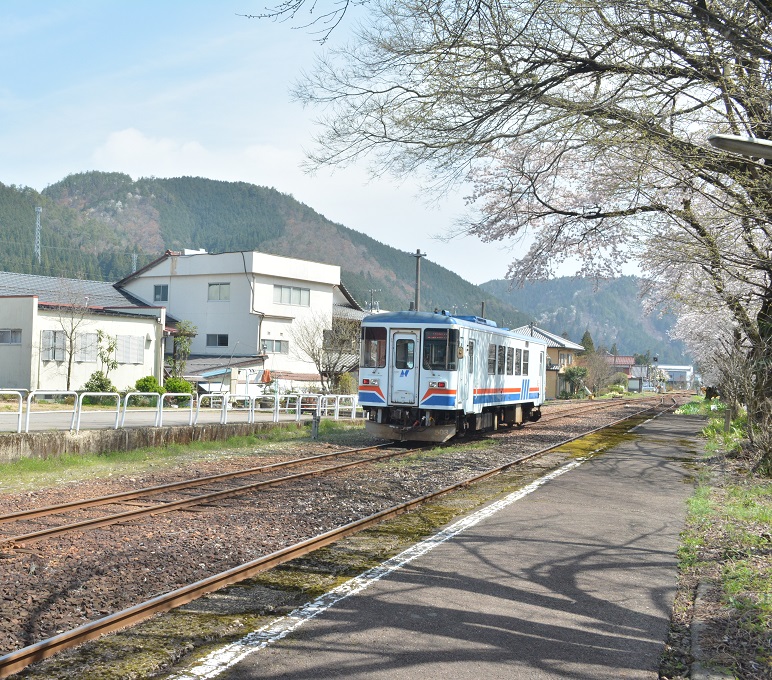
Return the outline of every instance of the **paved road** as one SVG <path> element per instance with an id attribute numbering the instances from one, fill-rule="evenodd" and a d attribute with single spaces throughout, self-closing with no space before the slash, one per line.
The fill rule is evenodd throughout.
<path id="1" fill-rule="evenodd" d="M 39 410 L 30 413 L 29 432 L 56 430 L 69 431 L 71 426 L 73 417 L 72 412 Z M 115 411 L 99 411 L 93 410 L 82 413 L 80 430 L 110 429 L 115 427 L 116 415 Z M 151 427 L 155 425 L 155 409 L 130 409 L 125 417 L 124 427 Z M 163 414 L 163 426 L 179 426 L 188 425 L 190 421 L 190 409 L 173 409 L 165 408 Z M 0 434 L 17 432 L 18 415 L 14 413 L 0 412 Z M 197 425 L 220 423 L 220 409 L 203 408 L 199 413 Z M 228 413 L 228 423 L 248 423 L 248 412 L 243 409 L 230 409 Z M 264 411 L 255 413 L 255 420 L 259 422 L 273 422 L 273 413 Z M 295 413 L 281 413 L 280 418 L 281 422 L 296 421 Z M 22 416 L 21 431 L 25 431 L 26 413 Z M 311 419 L 311 415 L 303 413 L 300 420 L 306 421 Z"/>
<path id="2" fill-rule="evenodd" d="M 554 479 L 356 595 L 343 599 L 286 637 L 252 654 L 215 676 L 227 680 L 259 678 L 405 680 L 424 678 L 491 680 L 566 678 L 656 678 L 676 585 L 676 549 L 693 483 L 688 463 L 702 446 L 695 437 L 703 422 L 696 418 L 666 415 L 639 428 L 639 437 L 592 459 Z"/>

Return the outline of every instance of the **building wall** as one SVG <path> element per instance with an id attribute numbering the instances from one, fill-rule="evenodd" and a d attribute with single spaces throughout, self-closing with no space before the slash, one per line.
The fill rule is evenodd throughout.
<path id="1" fill-rule="evenodd" d="M 340 284 L 340 267 L 254 252 L 215 254 L 201 253 L 170 256 L 126 283 L 125 290 L 150 304 L 166 304 L 170 316 L 190 322 L 198 329 L 191 345 L 191 353 L 227 360 L 233 357 L 261 354 L 264 340 L 269 347 L 267 367 L 273 371 L 287 371 L 295 373 L 316 373 L 315 366 L 293 348 L 291 327 L 294 321 L 319 316 L 331 325 L 334 286 Z M 308 290 L 308 306 L 274 301 L 275 286 Z M 228 284 L 229 300 L 209 300 L 210 284 Z M 154 300 L 155 286 L 167 286 L 168 301 Z M 207 336 L 218 336 L 217 345 L 207 344 Z"/>
<path id="2" fill-rule="evenodd" d="M 38 301 L 36 296 L 25 296 L 21 297 L 0 297 L 0 330 L 17 331 L 21 332 L 20 344 L 0 344 L 0 389 L 29 389 L 33 378 L 33 363 L 32 358 L 35 333 L 34 332 Z"/>
<path id="3" fill-rule="evenodd" d="M 119 363 L 117 368 L 109 372 L 108 377 L 118 389 L 132 388 L 139 378 L 152 375 L 161 380 L 162 376 L 157 372 L 161 324 L 154 318 L 145 316 L 129 317 L 114 317 L 101 314 L 89 314 L 83 317 L 75 330 L 75 334 L 94 335 L 98 329 L 111 336 L 131 337 L 136 339 L 137 347 L 141 347 L 141 362 L 133 355 L 128 363 Z M 35 331 L 33 359 L 37 364 L 36 378 L 30 389 L 66 390 L 67 386 L 67 367 L 69 351 L 65 350 L 64 357 L 45 360 L 43 349 L 43 331 L 61 332 L 68 322 L 55 311 L 40 309 L 38 313 Z M 80 390 L 91 375 L 102 367 L 98 357 L 86 360 L 74 356 L 70 385 L 71 390 Z"/>

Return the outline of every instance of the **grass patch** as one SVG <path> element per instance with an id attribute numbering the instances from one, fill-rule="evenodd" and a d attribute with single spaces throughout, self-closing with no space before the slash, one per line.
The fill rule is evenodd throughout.
<path id="1" fill-rule="evenodd" d="M 186 445 L 173 444 L 163 447 L 151 447 L 126 451 L 76 455 L 67 454 L 45 458 L 24 458 L 0 465 L 0 490 L 7 493 L 76 482 L 80 480 L 141 474 L 149 470 L 156 471 L 192 461 L 227 456 L 262 455 L 273 453 L 271 445 L 295 442 L 310 441 L 310 427 L 297 428 L 270 428 L 253 435 L 233 437 L 223 441 L 192 442 Z M 362 425 L 322 420 L 319 432 L 324 434 L 325 441 L 338 442 L 344 447 L 351 437 L 361 437 Z"/>
<path id="2" fill-rule="evenodd" d="M 731 452 L 739 447 L 745 427 L 743 419 L 733 422 L 729 430 L 725 432 L 724 405 L 713 401 L 698 400 L 678 410 L 691 415 L 705 415 L 711 420 L 703 432 L 708 437 L 707 454 L 720 464 L 711 474 L 702 474 L 699 484 L 688 505 L 687 525 L 678 554 L 682 581 L 692 594 L 698 582 L 712 585 L 705 602 L 700 602 L 695 614 L 709 624 L 701 642 L 705 665 L 727 669 L 738 677 L 768 677 L 762 673 L 772 665 L 772 649 L 769 644 L 772 627 L 772 483 L 766 478 L 750 474 L 742 461 L 731 456 Z M 672 672 L 678 661 L 664 659 L 671 664 L 671 672 L 660 670 L 666 677 L 684 677 Z M 682 660 L 682 666 L 688 667 L 688 661 Z M 688 642 L 683 657 L 688 656 Z"/>

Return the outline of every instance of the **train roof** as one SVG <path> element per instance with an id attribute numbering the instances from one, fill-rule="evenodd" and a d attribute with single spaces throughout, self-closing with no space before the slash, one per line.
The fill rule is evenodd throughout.
<path id="1" fill-rule="evenodd" d="M 479 327 L 490 329 L 495 329 L 501 332 L 539 344 L 545 344 L 544 339 L 537 337 L 533 337 L 504 328 L 499 328 L 495 322 L 481 317 L 462 315 L 455 316 L 444 310 L 439 312 L 406 311 L 378 313 L 366 316 L 362 321 L 363 324 L 374 325 L 414 324 L 440 326 L 444 325 L 455 326 L 463 326 L 468 328 Z"/>

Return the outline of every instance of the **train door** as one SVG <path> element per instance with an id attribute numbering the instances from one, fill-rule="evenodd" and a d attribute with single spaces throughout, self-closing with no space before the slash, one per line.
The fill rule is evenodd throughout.
<path id="1" fill-rule="evenodd" d="M 390 403 L 402 405 L 418 405 L 418 372 L 416 364 L 416 352 L 419 345 L 419 339 L 418 332 L 398 331 L 392 334 L 392 343 L 391 352 L 392 360 L 390 388 L 391 386 Z"/>
<path id="2" fill-rule="evenodd" d="M 466 411 L 470 409 L 471 404 L 467 402 L 470 394 L 470 385 L 474 368 L 474 341 L 470 339 L 464 350 L 464 344 L 465 340 L 462 336 L 459 341 L 458 381 L 458 404 Z"/>

